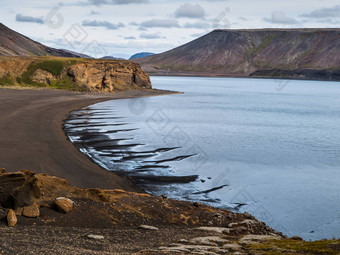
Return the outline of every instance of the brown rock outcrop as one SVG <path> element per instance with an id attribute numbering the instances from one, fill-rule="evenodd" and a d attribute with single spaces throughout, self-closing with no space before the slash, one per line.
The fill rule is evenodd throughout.
<path id="1" fill-rule="evenodd" d="M 0 204 L 2 207 L 14 209 L 18 207 L 24 207 L 33 204 L 34 200 L 40 197 L 41 193 L 39 188 L 37 185 L 37 179 L 34 172 L 26 170 L 21 170 L 20 172 L 12 173 L 0 172 Z"/>
<path id="2" fill-rule="evenodd" d="M 72 65 L 68 67 L 65 71 L 67 76 L 70 76 L 74 82 L 80 85 L 89 87 L 90 90 L 99 91 L 113 92 L 119 90 L 135 89 L 140 88 L 151 89 L 151 83 L 148 75 L 143 71 L 141 69 L 139 65 L 126 61 L 111 61 L 109 62 L 105 61 L 92 62 Z"/>
<path id="3" fill-rule="evenodd" d="M 27 86 L 45 86 L 69 89 L 73 90 L 103 92 L 113 92 L 125 90 L 148 89 L 152 88 L 151 82 L 148 74 L 141 69 L 140 65 L 129 61 L 119 60 L 104 60 L 82 59 L 64 59 L 52 57 L 0 57 L 0 79 L 8 83 Z"/>

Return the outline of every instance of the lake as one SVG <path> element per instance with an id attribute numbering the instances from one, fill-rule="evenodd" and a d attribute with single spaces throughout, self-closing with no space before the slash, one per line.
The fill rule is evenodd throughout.
<path id="1" fill-rule="evenodd" d="M 65 123 L 65 129 L 70 139 L 78 146 L 80 150 L 106 169 L 134 177 L 141 188 L 155 195 L 166 195 L 171 198 L 202 202 L 207 204 L 240 212 L 249 212 L 275 229 L 289 236 L 299 235 L 307 240 L 315 240 L 325 238 L 340 238 L 340 82 L 228 78 L 168 77 L 152 77 L 153 88 L 180 91 L 184 94 L 132 99 L 115 100 L 99 103 L 75 112 Z"/>

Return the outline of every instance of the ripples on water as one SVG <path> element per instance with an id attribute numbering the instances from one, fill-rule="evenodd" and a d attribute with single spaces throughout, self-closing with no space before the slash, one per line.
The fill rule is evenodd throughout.
<path id="1" fill-rule="evenodd" d="M 203 202 L 211 205 L 241 211 L 248 211 L 274 228 L 289 235 L 299 235 L 307 239 L 340 237 L 339 175 L 340 163 L 340 87 L 339 83 L 323 82 L 295 81 L 285 82 L 283 88 L 277 89 L 278 83 L 272 80 L 152 77 L 154 88 L 184 91 L 184 95 L 177 95 L 137 99 L 116 100 L 100 103 L 71 113 L 65 122 L 64 128 L 72 142 L 83 152 L 104 168 L 135 179 L 138 185 L 146 191 L 156 195 L 165 195 L 169 197 Z"/>

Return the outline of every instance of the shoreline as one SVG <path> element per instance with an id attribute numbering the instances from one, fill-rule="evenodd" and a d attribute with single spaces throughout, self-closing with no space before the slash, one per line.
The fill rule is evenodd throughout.
<path id="1" fill-rule="evenodd" d="M 18 87 L 0 88 L 0 132 L 4 134 L 0 140 L 0 159 L 1 167 L 6 168 L 8 172 L 14 172 L 23 169 L 29 169 L 38 173 L 45 173 L 62 178 L 67 179 L 71 186 L 76 186 L 86 188 L 117 189 L 123 189 L 129 191 L 139 192 L 145 193 L 135 185 L 131 179 L 125 177 L 121 177 L 99 166 L 78 150 L 68 138 L 63 129 L 63 124 L 66 117 L 71 112 L 93 104 L 109 100 L 176 94 L 180 92 L 157 90 L 133 90 L 114 93 L 116 94 L 102 93 L 83 93 L 49 89 L 31 89 Z"/>
<path id="2" fill-rule="evenodd" d="M 63 122 L 69 113 L 90 105 L 109 100 L 175 94 L 179 92 L 155 90 L 151 91 L 133 91 L 111 95 L 78 93 L 46 89 L 40 90 L 17 90 L 0 88 L 0 131 L 8 136 L 0 138 L 0 167 L 11 164 L 2 159 L 7 159 L 15 165 L 28 164 L 23 167 L 42 174 L 37 175 L 42 192 L 42 196 L 38 202 L 42 214 L 36 218 L 27 218 L 20 216 L 18 226 L 11 230 L 4 226 L 5 219 L 0 225 L 3 241 L 0 248 L 11 253 L 25 254 L 29 252 L 47 253 L 53 250 L 63 253 L 72 251 L 72 254 L 111 254 L 117 252 L 128 254 L 170 254 L 180 248 L 201 251 L 202 247 L 206 249 L 213 249 L 221 254 L 232 251 L 244 254 L 252 253 L 258 249 L 258 245 L 263 245 L 265 250 L 269 248 L 279 252 L 283 250 L 276 244 L 287 245 L 296 244 L 296 250 L 310 244 L 298 237 L 288 238 L 281 233 L 277 232 L 256 219 L 248 213 L 237 213 L 227 210 L 210 207 L 203 204 L 169 199 L 165 196 L 151 196 L 138 189 L 132 181 L 123 178 L 99 166 L 78 150 L 65 134 L 62 127 Z M 67 215 L 55 212 L 50 200 L 62 196 L 71 197 L 75 203 L 75 210 Z M 333 240 L 309 243 L 333 252 L 338 249 L 339 240 Z M 62 167 L 75 160 L 79 161 L 79 169 L 63 169 Z M 37 144 L 19 140 L 26 135 L 39 139 Z M 7 146 L 17 147 L 16 142 L 21 142 L 20 146 L 33 146 L 27 151 L 23 151 L 21 147 L 15 150 Z M 91 233 L 103 236 L 104 240 L 92 240 L 87 237 Z M 33 155 L 32 159 L 19 162 L 18 157 L 22 152 L 24 156 Z M 44 131 L 48 131 L 55 140 L 45 141 Z M 146 224 L 158 230 L 144 230 L 140 228 L 141 224 Z M 7 211 L 0 206 L 0 215 L 3 220 Z M 52 156 L 46 162 L 36 154 Z M 50 166 L 51 168 L 31 168 L 38 161 L 38 166 Z M 17 171 L 22 168 L 8 167 L 7 172 Z M 59 161 L 65 154 L 70 157 L 64 162 Z M 60 145 L 65 151 L 52 151 Z M 36 145 L 41 145 L 43 150 L 37 150 Z M 184 251 L 178 250 L 179 254 L 188 254 Z M 90 182 L 88 176 L 96 178 Z M 66 185 L 69 180 L 70 186 Z M 54 125 L 59 121 L 59 125 Z"/>
<path id="3" fill-rule="evenodd" d="M 311 79 L 301 78 L 280 77 L 257 76 L 239 75 L 217 74 L 197 73 L 184 73 L 179 72 L 167 73 L 168 74 L 162 73 L 150 73 L 152 72 L 148 73 L 150 77 L 190 77 L 211 78 L 234 78 L 255 79 L 265 79 L 282 80 L 286 80 L 307 81 L 312 81 L 316 82 L 318 81 L 339 83 L 340 81 L 340 80 L 319 79 L 315 79 L 309 78 Z"/>

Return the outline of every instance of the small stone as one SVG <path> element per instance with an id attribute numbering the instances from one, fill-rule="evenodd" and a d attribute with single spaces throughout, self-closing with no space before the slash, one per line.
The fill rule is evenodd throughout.
<path id="1" fill-rule="evenodd" d="M 169 198 L 165 195 L 164 195 L 159 196 L 163 199 L 167 199 Z"/>
<path id="2" fill-rule="evenodd" d="M 215 213 L 214 216 L 215 217 L 219 218 L 223 217 L 223 215 L 219 213 Z"/>
<path id="3" fill-rule="evenodd" d="M 298 236 L 294 236 L 290 238 L 293 240 L 302 241 L 304 240 L 300 237 Z"/>
<path id="4" fill-rule="evenodd" d="M 208 221 L 207 226 L 212 226 L 213 224 L 213 222 L 212 221 Z"/>
<path id="5" fill-rule="evenodd" d="M 253 217 L 250 213 L 246 212 L 245 211 L 244 215 L 246 219 L 253 219 Z"/>
<path id="6" fill-rule="evenodd" d="M 141 225 L 137 228 L 147 230 L 153 230 L 155 231 L 160 230 L 156 227 L 145 225 Z"/>
<path id="7" fill-rule="evenodd" d="M 35 203 L 30 206 L 24 207 L 23 212 L 23 216 L 31 218 L 35 218 L 39 216 L 40 214 L 39 206 Z"/>
<path id="8" fill-rule="evenodd" d="M 104 240 L 105 239 L 104 236 L 98 235 L 89 234 L 88 236 L 87 234 L 87 238 L 97 240 Z"/>
<path id="9" fill-rule="evenodd" d="M 72 211 L 73 209 L 74 203 L 71 199 L 63 197 L 60 197 L 55 200 L 55 204 L 58 210 L 64 213 L 68 213 Z"/>
<path id="10" fill-rule="evenodd" d="M 17 218 L 15 213 L 14 210 L 10 209 L 9 210 L 7 214 L 7 223 L 9 227 L 14 227 L 17 223 Z"/>
<path id="11" fill-rule="evenodd" d="M 187 244 L 190 242 L 188 240 L 184 239 L 180 239 L 178 242 L 182 244 Z"/>

